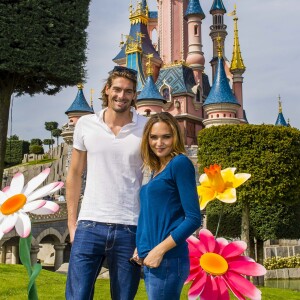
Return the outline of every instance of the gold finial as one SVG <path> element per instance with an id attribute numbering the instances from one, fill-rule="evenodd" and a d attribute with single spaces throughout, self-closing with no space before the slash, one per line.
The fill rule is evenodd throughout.
<path id="1" fill-rule="evenodd" d="M 217 40 L 216 38 L 217 42 L 217 47 L 218 57 L 221 58 L 222 58 L 223 54 L 221 42 L 222 40 L 222 39 L 218 34 Z"/>
<path id="2" fill-rule="evenodd" d="M 278 97 L 279 111 L 279 113 L 282 113 L 282 103 L 280 95 Z"/>
<path id="3" fill-rule="evenodd" d="M 143 34 L 140 32 L 136 32 L 137 40 L 138 43 L 141 48 L 142 42 L 142 38 L 146 37 L 145 36 L 145 34 Z"/>
<path id="4" fill-rule="evenodd" d="M 85 87 L 84 86 L 82 83 L 78 83 L 80 84 L 77 84 L 78 89 L 81 90 Z"/>
<path id="5" fill-rule="evenodd" d="M 90 105 L 92 109 L 93 107 L 93 98 L 94 90 L 92 87 L 90 90 Z"/>
<path id="6" fill-rule="evenodd" d="M 228 13 L 228 16 L 235 16 L 236 14 L 236 4 L 234 4 L 234 10 L 230 13 Z"/>
<path id="7" fill-rule="evenodd" d="M 148 76 L 152 75 L 152 71 L 151 58 L 153 58 L 153 53 L 151 54 L 146 55 L 147 60 L 146 65 L 146 73 Z"/>
<path id="8" fill-rule="evenodd" d="M 234 39 L 233 52 L 232 56 L 231 67 L 230 66 L 231 71 L 238 70 L 239 70 L 243 73 L 244 72 L 246 68 L 243 62 L 239 43 L 238 28 L 238 24 L 237 26 L 238 19 L 236 15 L 236 5 L 234 5 L 234 11 L 228 15 L 234 16 L 233 21 L 234 19 Z"/>
<path id="9" fill-rule="evenodd" d="M 121 34 L 121 40 L 119 44 L 119 47 L 122 47 L 124 45 L 123 34 Z"/>

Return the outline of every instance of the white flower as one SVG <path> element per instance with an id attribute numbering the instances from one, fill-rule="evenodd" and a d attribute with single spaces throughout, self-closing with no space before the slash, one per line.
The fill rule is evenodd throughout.
<path id="1" fill-rule="evenodd" d="M 5 187 L 0 193 L 0 239 L 7 233 L 15 228 L 20 237 L 25 238 L 31 233 L 31 222 L 29 217 L 27 214 L 28 212 L 41 215 L 54 213 L 58 211 L 59 207 L 56 203 L 42 199 L 43 197 L 53 193 L 61 188 L 64 184 L 61 182 L 54 182 L 35 190 L 47 177 L 50 172 L 50 168 L 47 168 L 37 176 L 33 178 L 24 187 L 24 177 L 22 173 L 17 173 L 13 178 L 10 186 Z"/>

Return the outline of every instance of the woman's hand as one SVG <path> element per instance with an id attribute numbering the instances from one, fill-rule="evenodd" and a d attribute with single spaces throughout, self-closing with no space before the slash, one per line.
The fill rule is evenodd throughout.
<path id="1" fill-rule="evenodd" d="M 155 268 L 159 267 L 164 255 L 164 251 L 163 253 L 157 246 L 150 251 L 146 257 L 143 262 L 143 265 L 148 267 L 149 268 Z"/>
<path id="2" fill-rule="evenodd" d="M 130 262 L 134 264 L 137 264 L 141 266 L 143 264 L 143 260 L 140 258 L 139 258 L 137 250 L 137 248 L 135 248 L 133 255 L 130 259 Z"/>

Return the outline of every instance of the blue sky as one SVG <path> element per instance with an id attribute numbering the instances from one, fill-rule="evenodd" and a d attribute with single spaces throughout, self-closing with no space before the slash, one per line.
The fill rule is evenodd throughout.
<path id="1" fill-rule="evenodd" d="M 249 123 L 254 124 L 274 124 L 278 114 L 278 95 L 281 94 L 284 118 L 289 119 L 292 126 L 300 129 L 300 75 L 299 48 L 300 9 L 299 0 L 254 0 L 250 1 L 242 0 L 222 0 L 228 12 L 232 12 L 235 3 L 237 8 L 240 43 L 243 59 L 247 69 L 244 75 L 244 105 Z M 114 65 L 112 59 L 119 51 L 119 45 L 121 34 L 128 34 L 130 26 L 128 9 L 130 0 L 92 0 L 90 8 L 90 23 L 88 28 L 87 71 L 87 78 L 84 87 L 84 93 L 88 101 L 90 97 L 90 90 L 95 89 L 93 97 L 95 110 L 101 110 L 101 104 L 98 98 L 108 71 L 112 69 Z M 49 132 L 44 129 L 44 122 L 55 121 L 61 126 L 67 122 L 67 117 L 64 113 L 72 103 L 77 93 L 77 87 L 64 88 L 58 95 L 48 96 L 40 94 L 33 97 L 27 96 L 13 98 L 12 117 L 10 123 L 8 135 L 17 134 L 21 139 L 28 140 L 35 138 L 45 139 L 49 137 Z M 211 84 L 211 70 L 209 62 L 212 57 L 212 44 L 209 35 L 209 27 L 212 23 L 212 17 L 209 13 L 213 0 L 199 0 L 206 17 L 202 24 L 203 50 L 206 61 L 205 72 L 209 75 Z M 233 18 L 226 15 L 223 22 L 227 25 L 228 35 L 225 42 L 225 51 L 227 59 L 231 60 L 233 41 Z M 147 0 L 151 10 L 156 9 L 156 0 Z"/>

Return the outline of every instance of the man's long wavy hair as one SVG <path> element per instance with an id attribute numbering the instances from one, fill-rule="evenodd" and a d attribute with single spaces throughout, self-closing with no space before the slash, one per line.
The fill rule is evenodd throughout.
<path id="1" fill-rule="evenodd" d="M 155 172 L 159 170 L 161 166 L 159 158 L 153 152 L 150 147 L 149 140 L 150 133 L 152 128 L 155 123 L 162 122 L 166 123 L 171 129 L 173 137 L 173 142 L 171 154 L 171 158 L 179 154 L 185 154 L 186 152 L 184 145 L 183 136 L 181 132 L 180 127 L 175 117 L 173 117 L 170 113 L 166 112 L 162 112 L 155 115 L 151 116 L 144 128 L 141 146 L 141 155 L 143 162 L 144 169 L 148 169 Z"/>
<path id="2" fill-rule="evenodd" d="M 128 72 L 124 71 L 113 71 L 109 76 L 107 79 L 101 92 L 102 105 L 103 107 L 107 107 L 108 105 L 108 97 L 106 94 L 106 89 L 107 87 L 110 88 L 114 79 L 121 77 L 125 78 L 129 80 L 133 83 L 133 89 L 134 93 L 136 93 L 137 79 L 134 75 Z M 134 98 L 131 103 L 131 107 L 132 106 L 136 108 L 135 98 Z"/>

